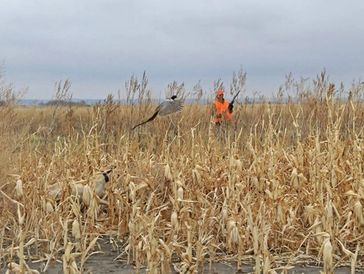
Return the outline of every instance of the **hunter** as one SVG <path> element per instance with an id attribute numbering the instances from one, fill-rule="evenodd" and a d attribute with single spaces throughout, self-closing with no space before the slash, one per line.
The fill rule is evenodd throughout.
<path id="1" fill-rule="evenodd" d="M 215 99 L 213 103 L 212 113 L 213 115 L 213 121 L 216 125 L 220 125 L 223 121 L 229 122 L 232 118 L 233 114 L 233 104 L 229 104 L 229 103 L 224 97 L 224 90 L 221 88 L 219 88 L 216 93 L 216 95 Z"/>

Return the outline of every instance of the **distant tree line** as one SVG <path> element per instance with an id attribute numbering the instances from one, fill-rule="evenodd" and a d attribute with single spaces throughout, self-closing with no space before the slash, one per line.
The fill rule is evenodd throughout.
<path id="1" fill-rule="evenodd" d="M 86 103 L 87 102 L 83 100 L 77 101 L 72 101 L 66 100 L 68 101 L 62 100 L 51 100 L 44 103 L 40 103 L 40 105 L 45 106 L 86 106 L 90 105 Z"/>

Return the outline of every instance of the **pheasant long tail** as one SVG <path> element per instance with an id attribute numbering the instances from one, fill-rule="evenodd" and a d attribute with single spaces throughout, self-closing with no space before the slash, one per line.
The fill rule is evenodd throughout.
<path id="1" fill-rule="evenodd" d="M 155 111 L 155 112 L 148 120 L 144 121 L 143 122 L 136 125 L 131 129 L 133 130 L 137 127 L 149 122 L 155 119 L 158 114 L 159 110 L 159 109 Z"/>

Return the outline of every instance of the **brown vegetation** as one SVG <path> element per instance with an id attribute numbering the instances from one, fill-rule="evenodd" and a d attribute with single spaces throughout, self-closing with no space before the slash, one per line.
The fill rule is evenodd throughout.
<path id="1" fill-rule="evenodd" d="M 338 265 L 348 265 L 355 269 L 363 268 L 364 186 L 363 166 L 364 152 L 363 131 L 364 109 L 360 100 L 363 86 L 357 85 L 345 91 L 330 84 L 322 73 L 309 89 L 295 82 L 288 88 L 297 88 L 298 99 L 282 103 L 262 102 L 235 106 L 234 122 L 218 130 L 211 124 L 207 106 L 193 104 L 185 106 L 182 112 L 171 117 L 160 118 L 134 131 L 129 130 L 155 108 L 146 97 L 141 97 L 138 104 L 118 105 L 110 95 L 102 104 L 91 107 L 68 106 L 20 107 L 5 103 L 0 108 L 0 252 L 0 263 L 30 271 L 25 261 L 44 259 L 46 269 L 53 260 L 62 260 L 65 274 L 82 271 L 88 256 L 97 250 L 97 238 L 107 235 L 122 249 L 119 259 L 138 267 L 147 266 L 151 273 L 168 273 L 172 264 L 182 272 L 195 273 L 203 263 L 224 260 L 233 261 L 239 266 L 245 263 L 254 264 L 256 273 L 274 271 L 304 262 L 321 264 L 328 274 Z M 98 197 L 92 187 L 92 179 L 95 174 L 114 166 L 103 197 Z M 87 200 L 72 194 L 72 186 L 75 182 L 87 185 Z M 55 184 L 62 186 L 62 194 L 56 198 L 49 193 L 49 186 Z"/>

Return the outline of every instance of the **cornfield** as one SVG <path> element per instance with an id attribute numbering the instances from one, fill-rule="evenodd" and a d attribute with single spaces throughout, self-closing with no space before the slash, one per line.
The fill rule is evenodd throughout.
<path id="1" fill-rule="evenodd" d="M 231 123 L 217 128 L 212 124 L 208 105 L 196 103 L 186 105 L 182 111 L 169 117 L 159 118 L 131 132 L 132 126 L 150 114 L 155 105 L 143 97 L 138 103 L 118 104 L 110 97 L 102 103 L 92 106 L 21 107 L 9 102 L 0 106 L 0 152 L 0 265 L 10 273 L 37 273 L 28 262 L 43 262 L 43 272 L 56 260 L 62 265 L 64 273 L 83 273 L 89 256 L 98 256 L 100 238 L 110 238 L 120 251 L 117 259 L 126 264 L 132 264 L 137 272 L 145 267 L 149 273 L 198 273 L 203 268 L 215 262 L 226 261 L 234 263 L 238 269 L 244 265 L 253 265 L 255 273 L 285 273 L 294 265 L 307 264 L 320 265 L 325 273 L 332 273 L 338 266 L 348 266 L 352 273 L 364 269 L 364 211 L 364 138 L 363 133 L 364 107 L 361 101 L 362 84 L 354 85 L 347 90 L 337 89 L 322 73 L 309 89 L 301 88 L 295 100 L 271 103 L 267 101 L 240 104 L 235 107 L 234 119 Z M 106 170 L 110 170 L 109 181 L 100 187 L 94 179 Z"/>

